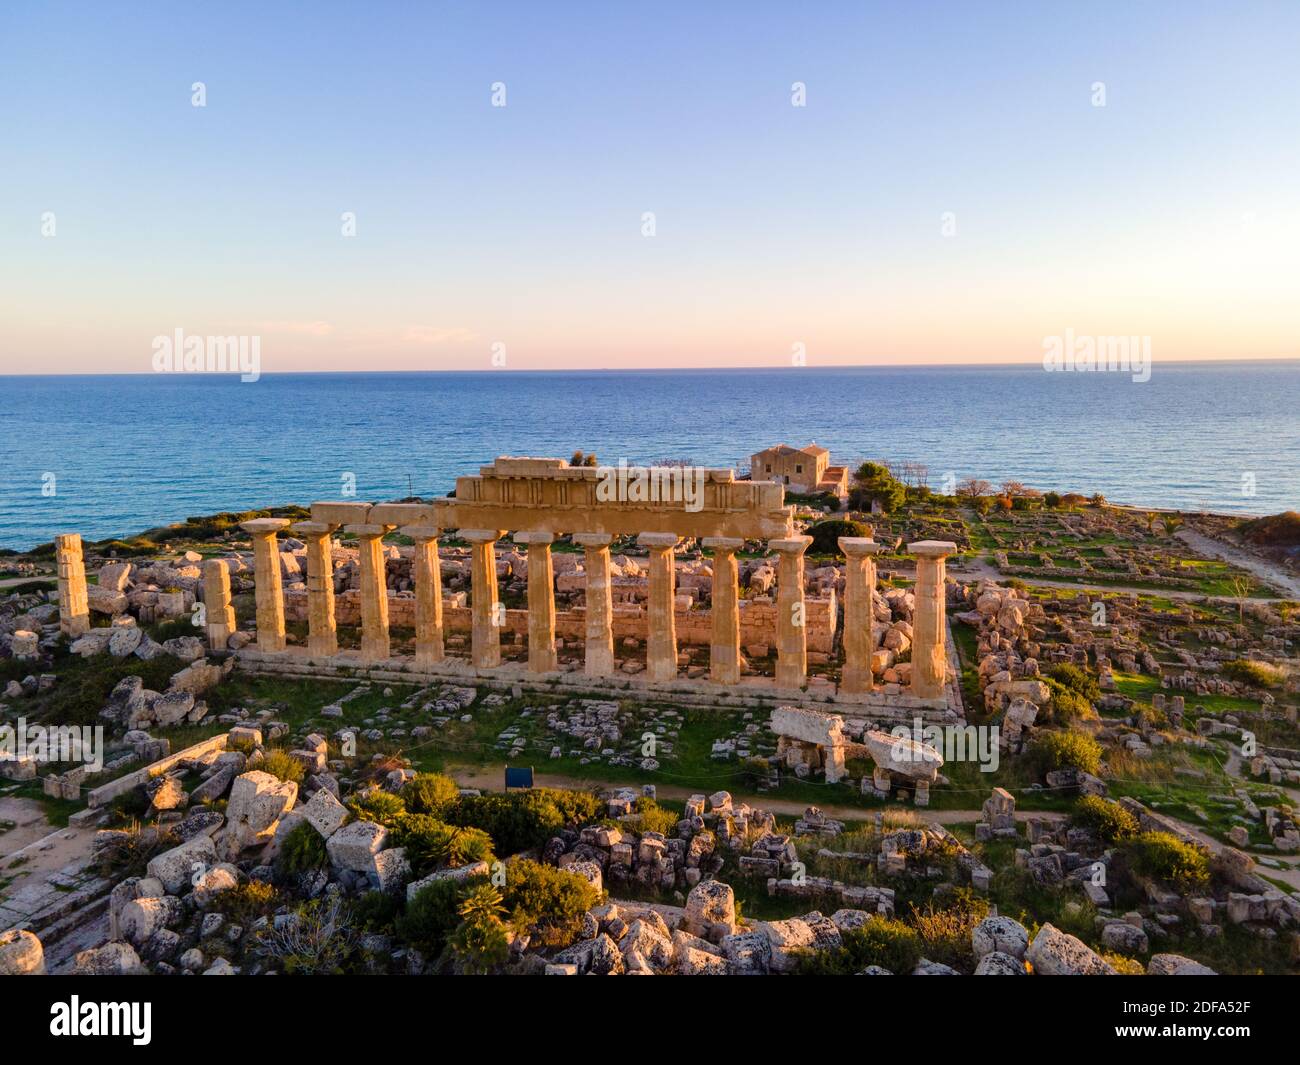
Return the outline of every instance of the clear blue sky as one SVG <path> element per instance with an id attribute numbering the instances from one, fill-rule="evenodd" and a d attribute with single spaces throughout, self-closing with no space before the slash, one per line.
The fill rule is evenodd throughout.
<path id="1" fill-rule="evenodd" d="M 0 7 L 0 373 L 147 371 L 152 336 L 174 331 L 260 334 L 266 370 L 486 367 L 492 342 L 505 343 L 512 367 L 787 364 L 793 343 L 806 344 L 809 363 L 1015 361 L 1041 358 L 1041 337 L 1063 331 L 1152 335 L 1157 358 L 1300 356 L 1296 293 L 1300 243 L 1300 3 L 900 3 L 26 4 Z M 508 107 L 490 107 L 491 83 L 505 82 Z M 356 212 L 357 237 L 340 236 L 341 212 Z M 790 106 L 793 82 L 807 83 L 807 107 Z M 190 106 L 194 81 L 206 83 L 207 107 Z M 641 236 L 642 212 L 655 212 L 656 236 Z M 1106 83 L 1106 107 L 1092 106 L 1092 83 Z M 42 236 L 42 213 L 54 212 L 56 236 Z M 941 235 L 942 213 L 956 215 L 956 234 Z"/>

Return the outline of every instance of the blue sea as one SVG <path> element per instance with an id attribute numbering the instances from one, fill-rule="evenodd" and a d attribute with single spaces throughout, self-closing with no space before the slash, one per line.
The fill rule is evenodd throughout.
<path id="1" fill-rule="evenodd" d="M 825 445 L 837 464 L 880 458 L 925 463 L 936 490 L 947 476 L 1021 481 L 1041 489 L 1101 492 L 1116 503 L 1254 513 L 1300 508 L 1300 362 L 1156 364 L 1146 384 L 1117 373 L 1047 373 L 1037 366 L 662 371 L 395 373 L 268 375 L 248 384 L 233 376 L 181 375 L 0 377 L 0 546 L 23 549 L 70 530 L 94 539 L 133 533 L 193 515 L 340 497 L 353 476 L 358 500 L 440 495 L 498 454 L 569 456 L 578 448 L 611 463 L 683 459 L 706 465 L 747 465 L 751 453 L 778 442 Z"/>

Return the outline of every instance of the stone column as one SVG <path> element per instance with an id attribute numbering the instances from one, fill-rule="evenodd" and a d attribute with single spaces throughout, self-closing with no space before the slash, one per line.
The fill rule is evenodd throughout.
<path id="1" fill-rule="evenodd" d="M 677 645 L 675 627 L 675 563 L 673 551 L 680 539 L 673 533 L 641 533 L 637 544 L 649 550 L 650 556 L 648 569 L 649 587 L 647 621 L 648 626 L 647 647 L 647 676 L 650 681 L 671 681 L 677 676 Z"/>
<path id="2" fill-rule="evenodd" d="M 362 629 L 360 659 L 364 663 L 380 662 L 391 658 L 385 561 L 382 538 L 392 527 L 387 525 L 365 523 L 344 526 L 344 531 L 359 537 L 361 612 Z"/>
<path id="3" fill-rule="evenodd" d="M 444 660 L 444 645 L 442 584 L 438 545 L 439 528 L 430 526 L 407 526 L 399 530 L 414 541 L 413 572 L 416 602 L 415 637 L 415 663 L 418 668 L 427 667 Z"/>
<path id="4" fill-rule="evenodd" d="M 60 628 L 61 632 L 74 639 L 86 633 L 90 627 L 87 587 L 81 538 L 78 533 L 59 535 L 55 537 Z"/>
<path id="5" fill-rule="evenodd" d="M 284 652 L 286 645 L 280 556 L 276 534 L 291 524 L 287 519 L 265 518 L 242 522 L 240 527 L 251 535 L 254 553 L 257 632 L 257 647 L 264 653 Z"/>
<path id="6" fill-rule="evenodd" d="M 596 533 L 573 533 L 570 540 L 584 548 L 584 570 L 586 577 L 585 604 L 586 636 L 584 673 L 589 676 L 607 676 L 614 670 L 610 544 L 613 538 L 608 534 Z"/>
<path id="7" fill-rule="evenodd" d="M 806 613 L 804 598 L 804 553 L 812 540 L 808 535 L 770 541 L 769 546 L 779 554 L 777 598 L 777 659 L 775 683 L 778 688 L 798 689 L 804 686 L 807 680 Z"/>
<path id="8" fill-rule="evenodd" d="M 515 534 L 514 541 L 527 546 L 528 624 L 528 669 L 533 672 L 552 672 L 558 668 L 555 640 L 556 619 L 554 596 L 554 575 L 551 551 L 554 535 L 548 532 L 524 532 Z"/>
<path id="9" fill-rule="evenodd" d="M 308 610 L 308 651 L 311 656 L 330 657 L 338 652 L 333 571 L 333 533 L 336 526 L 323 522 L 301 521 L 291 526 L 291 532 L 304 540 L 306 547 Z"/>
<path id="10" fill-rule="evenodd" d="M 956 543 L 944 541 L 919 541 L 908 545 L 908 549 L 917 559 L 917 575 L 914 590 L 915 605 L 913 618 L 911 694 L 919 698 L 934 699 L 942 697 L 947 678 L 945 585 L 946 557 L 957 550 Z"/>
<path id="11" fill-rule="evenodd" d="M 839 537 L 837 543 L 846 556 L 846 581 L 844 603 L 844 629 L 842 639 L 845 657 L 839 691 L 846 693 L 863 693 L 873 691 L 872 657 L 874 652 L 873 625 L 874 620 L 873 599 L 877 578 L 874 555 L 883 550 L 883 546 L 869 538 Z"/>
<path id="12" fill-rule="evenodd" d="M 495 668 L 501 664 L 499 610 L 497 572 L 494 545 L 505 534 L 502 530 L 467 530 L 461 529 L 458 535 L 472 544 L 471 594 L 472 598 L 472 663 L 477 668 Z"/>
<path id="13" fill-rule="evenodd" d="M 215 651 L 227 651 L 229 638 L 236 630 L 236 621 L 231 599 L 231 590 L 228 564 L 222 559 L 208 559 L 203 563 L 205 630 L 209 648 Z"/>
<path id="14" fill-rule="evenodd" d="M 712 629 L 710 679 L 717 683 L 727 685 L 739 684 L 740 675 L 739 575 L 735 552 L 743 546 L 743 539 L 728 537 L 706 537 L 701 540 L 702 547 L 713 551 L 712 572 Z"/>

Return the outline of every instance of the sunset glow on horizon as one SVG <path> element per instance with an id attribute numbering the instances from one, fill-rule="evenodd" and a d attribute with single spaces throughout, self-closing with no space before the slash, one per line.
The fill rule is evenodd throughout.
<path id="1" fill-rule="evenodd" d="M 1300 8 L 1248 3 L 1226 16 L 1170 4 L 1098 4 L 1070 11 L 1009 5 L 992 14 L 943 3 L 908 9 L 846 3 L 810 13 L 787 7 L 701 11 L 683 4 L 640 8 L 577 4 L 562 10 L 510 3 L 392 12 L 368 25 L 354 24 L 345 6 L 321 5 L 315 26 L 259 7 L 160 10 L 137 24 L 95 7 L 28 6 L 0 13 L 0 143 L 0 374 L 150 373 L 151 339 L 173 332 L 260 336 L 263 372 L 743 367 L 1037 363 L 1047 337 L 1066 333 L 1149 337 L 1154 361 L 1300 358 L 1300 139 L 1294 136 L 1300 76 L 1293 58 Z"/>

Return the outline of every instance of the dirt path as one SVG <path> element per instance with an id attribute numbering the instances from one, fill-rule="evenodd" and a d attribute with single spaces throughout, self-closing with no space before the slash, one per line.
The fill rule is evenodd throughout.
<path id="1" fill-rule="evenodd" d="M 47 835 L 51 830 L 40 804 L 32 799 L 8 796 L 0 798 L 0 869 L 4 864 L 3 859 Z M 12 822 L 15 826 L 7 830 L 2 829 L 5 822 Z"/>
<path id="2" fill-rule="evenodd" d="M 1263 581 L 1273 585 L 1290 597 L 1300 598 L 1300 576 L 1293 575 L 1268 560 L 1226 542 L 1205 535 L 1193 529 L 1182 528 L 1174 535 L 1194 550 L 1208 557 L 1225 561 L 1249 572 Z"/>
<path id="3" fill-rule="evenodd" d="M 504 765 L 483 767 L 451 767 L 447 771 L 461 786 L 498 791 L 503 785 Z M 740 793 L 732 790 L 733 798 L 784 816 L 801 817 L 810 803 L 765 795 Z M 622 786 L 594 778 L 584 779 L 555 774 L 535 773 L 535 786 L 574 790 L 589 790 L 594 787 L 611 788 Z M 925 818 L 944 824 L 974 823 L 982 816 L 979 810 L 942 810 L 899 806 L 895 809 L 914 809 Z M 824 814 L 838 820 L 862 821 L 875 813 L 873 809 L 836 805 L 818 805 Z M 684 800 L 701 793 L 701 789 L 656 783 L 656 793 L 662 799 Z M 1021 818 L 1030 816 L 1052 820 L 1061 819 L 1066 815 L 1056 812 L 1033 811 L 1020 814 Z"/>

